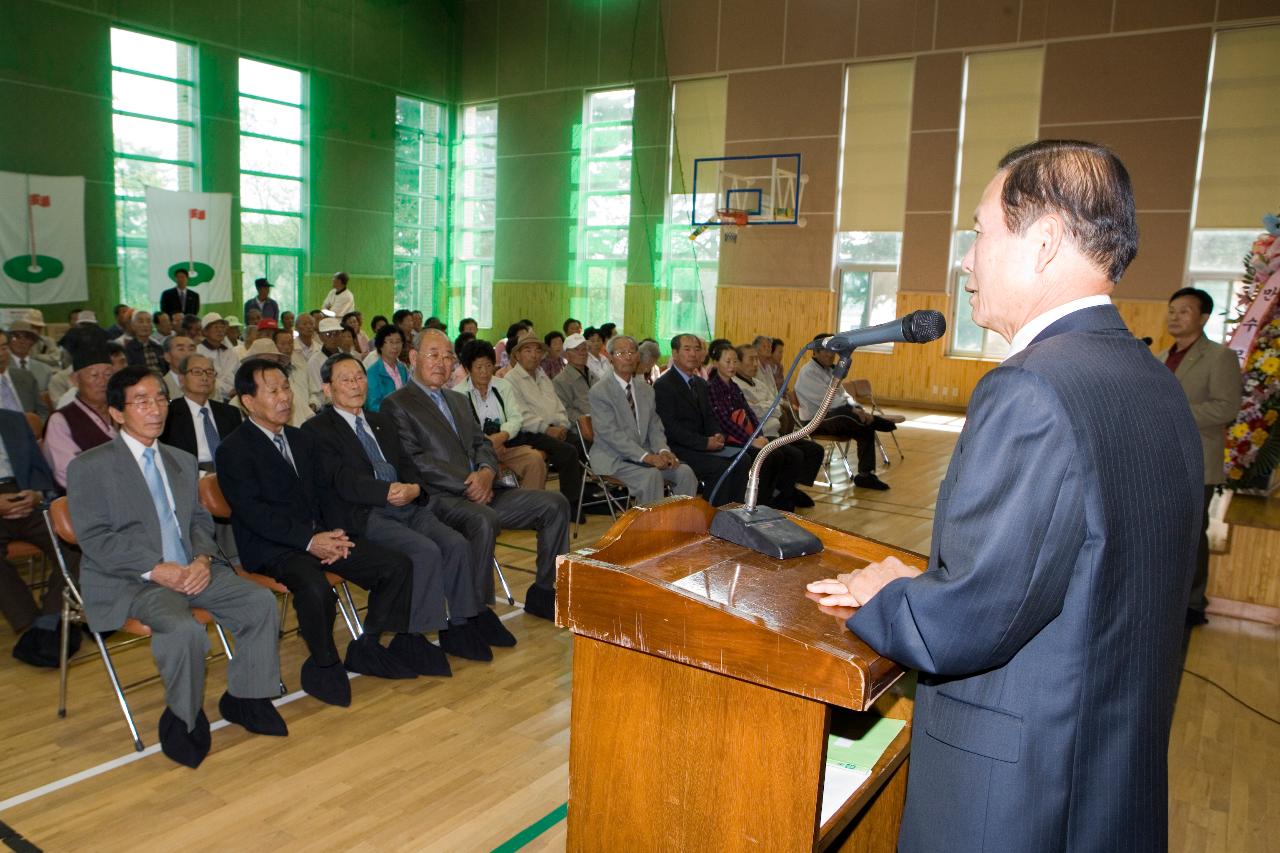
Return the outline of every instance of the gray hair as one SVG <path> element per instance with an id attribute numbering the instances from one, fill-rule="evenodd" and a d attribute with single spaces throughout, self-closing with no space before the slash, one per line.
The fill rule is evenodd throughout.
<path id="1" fill-rule="evenodd" d="M 193 359 L 200 359 L 209 363 L 212 368 L 213 362 L 208 356 L 197 353 L 193 353 L 185 357 L 179 362 L 178 369 L 178 373 L 185 376 L 188 373 L 190 364 Z"/>
<path id="2" fill-rule="evenodd" d="M 757 348 L 764 342 L 768 342 L 772 346 L 773 339 L 767 335 L 757 335 L 753 340 L 751 344 L 752 347 Z"/>
<path id="3" fill-rule="evenodd" d="M 639 358 L 643 359 L 647 357 L 656 363 L 661 358 L 661 353 L 659 345 L 654 341 L 648 340 L 638 345 Z"/>
<path id="4" fill-rule="evenodd" d="M 626 335 L 614 335 L 606 342 L 606 348 L 609 355 L 613 355 L 617 344 L 622 341 L 629 341 L 633 346 L 637 346 L 636 340 L 630 336 Z"/>

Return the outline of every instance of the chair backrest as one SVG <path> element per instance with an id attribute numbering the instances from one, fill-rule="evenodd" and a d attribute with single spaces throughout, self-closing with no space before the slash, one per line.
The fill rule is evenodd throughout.
<path id="1" fill-rule="evenodd" d="M 59 497 L 52 502 L 49 507 L 50 518 L 55 532 L 60 539 L 69 544 L 77 545 L 78 541 L 70 517 L 68 499 L 64 497 Z"/>
<path id="2" fill-rule="evenodd" d="M 38 442 L 43 436 L 44 424 L 40 416 L 33 412 L 26 412 L 25 416 L 29 426 Z"/>
<path id="3" fill-rule="evenodd" d="M 216 518 L 223 519 L 230 519 L 232 512 L 230 506 L 220 488 L 217 475 L 209 475 L 200 478 L 198 484 L 198 497 L 203 508 Z"/>
<path id="4" fill-rule="evenodd" d="M 584 442 L 589 443 L 594 441 L 594 434 L 591 416 L 590 414 L 582 414 L 577 419 L 578 431 L 580 436 Z"/>
<path id="5" fill-rule="evenodd" d="M 856 398 L 861 398 L 872 399 L 872 390 L 870 380 L 865 379 L 855 379 L 851 381 L 852 391 L 852 395 Z"/>

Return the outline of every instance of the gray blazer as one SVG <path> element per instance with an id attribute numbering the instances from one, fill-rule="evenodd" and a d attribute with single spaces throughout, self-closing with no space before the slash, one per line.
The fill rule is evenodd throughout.
<path id="1" fill-rule="evenodd" d="M 589 399 L 589 393 L 593 385 L 589 375 L 584 378 L 573 365 L 565 365 L 552 381 L 553 386 L 565 409 L 571 424 L 576 424 L 580 416 L 593 414 Z"/>
<path id="2" fill-rule="evenodd" d="M 1224 458 L 1226 427 L 1233 422 L 1240 408 L 1242 393 L 1242 373 L 1235 352 L 1202 336 L 1191 347 L 1182 360 L 1174 374 L 1186 395 L 1202 441 L 1205 479 L 1205 485 L 1217 485 L 1225 482 Z M 1156 356 L 1163 363 L 1170 351 L 1166 349 Z"/>
<path id="3" fill-rule="evenodd" d="M 465 481 L 472 471 L 480 467 L 489 467 L 497 475 L 499 466 L 491 444 L 477 424 L 469 403 L 463 395 L 448 389 L 442 390 L 457 427 L 456 433 L 443 414 L 422 388 L 412 380 L 382 400 L 380 412 L 396 422 L 399 437 L 406 453 L 411 457 L 431 492 L 461 496 L 465 490 Z"/>
<path id="4" fill-rule="evenodd" d="M 67 471 L 68 500 L 72 523 L 83 553 L 80 574 L 86 614 L 93 631 L 117 630 L 126 620 L 132 600 L 148 583 L 141 576 L 163 560 L 159 521 L 144 477 L 122 436 L 118 434 L 112 441 L 82 453 L 71 462 Z M 157 443 L 184 538 L 193 555 L 217 555 L 212 517 L 198 502 L 196 459 L 187 452 Z M 231 571 L 230 567 L 215 558 L 213 571 Z"/>
<path id="5" fill-rule="evenodd" d="M 632 382 L 637 417 L 633 418 L 624 391 L 610 373 L 592 385 L 589 395 L 595 439 L 590 452 L 591 467 L 600 475 L 614 474 L 621 463 L 641 464 L 642 456 L 669 448 L 665 432 L 656 410 L 654 389 L 642 380 Z"/>
<path id="6" fill-rule="evenodd" d="M 15 388 L 19 400 L 25 412 L 33 412 L 44 418 L 48 416 L 49 412 L 41 399 L 37 380 L 31 371 L 19 367 L 9 366 L 8 372 Z"/>

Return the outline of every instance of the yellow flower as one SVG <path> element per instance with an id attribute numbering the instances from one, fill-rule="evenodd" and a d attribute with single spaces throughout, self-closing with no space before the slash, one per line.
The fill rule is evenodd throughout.
<path id="1" fill-rule="evenodd" d="M 1253 431 L 1250 436 L 1251 442 L 1256 446 L 1261 446 L 1267 441 L 1268 435 L 1268 431 L 1260 428 Z"/>
<path id="2" fill-rule="evenodd" d="M 1260 367 L 1261 371 L 1268 375 L 1275 375 L 1280 369 L 1280 357 L 1273 356 L 1269 356 L 1262 361 Z"/>
<path id="3" fill-rule="evenodd" d="M 1267 425 L 1271 425 L 1275 423 L 1278 417 L 1280 417 L 1280 411 L 1273 409 L 1267 412 L 1264 416 L 1264 421 Z"/>
<path id="4" fill-rule="evenodd" d="M 1228 472 L 1228 478 L 1232 480 L 1238 480 L 1242 478 L 1243 474 L 1243 470 L 1237 467 L 1233 467 Z"/>
<path id="5" fill-rule="evenodd" d="M 1248 435 L 1250 431 L 1248 425 L 1244 423 L 1238 423 L 1233 425 L 1230 431 L 1231 438 L 1240 439 Z"/>

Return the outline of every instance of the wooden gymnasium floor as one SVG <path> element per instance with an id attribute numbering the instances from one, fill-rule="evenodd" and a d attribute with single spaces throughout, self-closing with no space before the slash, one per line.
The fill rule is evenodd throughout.
<path id="1" fill-rule="evenodd" d="M 564 849 L 562 806 L 566 797 L 570 692 L 570 643 L 568 634 L 502 604 L 498 609 L 520 641 L 489 664 L 453 661 L 454 678 L 391 682 L 356 677 L 353 706 L 340 710 L 291 693 L 281 710 L 291 730 L 287 740 L 253 736 L 234 726 L 214 731 L 212 753 L 197 772 L 177 766 L 156 752 L 156 725 L 163 701 L 158 683 L 142 687 L 129 696 L 149 751 L 135 754 L 96 655 L 73 669 L 68 717 L 56 717 L 57 674 L 21 666 L 7 655 L 15 639 L 4 625 L 0 636 L 0 822 L 45 850 L 439 850 Z M 1264 851 L 1280 833 L 1280 787 L 1273 783 L 1280 760 L 1280 730 L 1206 682 L 1184 674 L 1172 739 L 1171 849 L 1175 851 Z M 933 502 L 961 421 L 954 416 L 913 412 L 899 435 L 906 457 L 882 475 L 894 488 L 885 494 L 853 491 L 837 473 L 834 488 L 812 489 L 818 505 L 806 515 L 914 550 L 928 550 Z M 1210 624 L 1193 632 L 1187 664 L 1274 718 L 1280 715 L 1280 646 L 1276 627 L 1212 616 Z M 499 554 L 519 596 L 531 580 L 530 534 L 507 534 Z M 154 666 L 144 644 L 116 655 L 125 681 L 151 674 Z M 295 634 L 280 643 L 287 689 L 296 691 L 304 646 Z M 216 722 L 216 700 L 225 687 L 225 661 L 211 663 L 205 709 Z M 608 517 L 594 516 L 573 545 L 589 545 L 607 526 Z"/>

